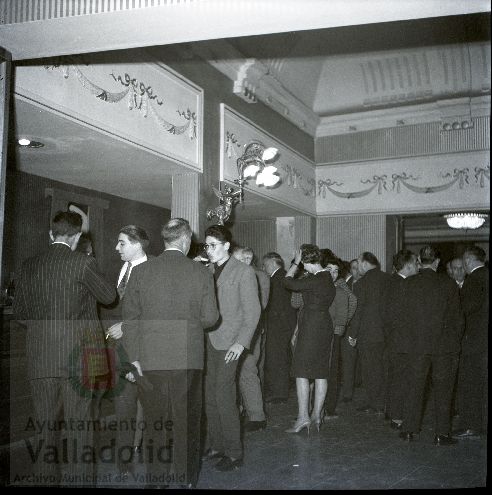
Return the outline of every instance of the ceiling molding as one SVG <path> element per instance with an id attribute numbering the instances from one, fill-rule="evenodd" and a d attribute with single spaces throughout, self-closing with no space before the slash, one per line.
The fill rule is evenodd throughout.
<path id="1" fill-rule="evenodd" d="M 232 92 L 248 103 L 256 103 L 258 100 L 271 108 L 305 132 L 314 137 L 319 123 L 319 117 L 314 111 L 289 92 L 273 74 L 272 70 L 260 60 L 253 58 L 247 58 L 239 51 L 225 40 L 216 40 L 192 45 L 192 51 L 219 71 L 233 81 Z"/>
<path id="2" fill-rule="evenodd" d="M 376 110 L 358 112 L 342 115 L 322 117 L 316 131 L 316 138 L 395 127 L 436 122 L 446 123 L 480 117 L 490 116 L 491 98 L 489 94 L 483 96 L 458 98 L 454 99 L 440 100 L 435 102 Z"/>
<path id="3" fill-rule="evenodd" d="M 490 2 L 483 0 L 468 1 L 416 0 L 395 2 L 394 0 L 302 0 L 196 0 L 192 2 L 174 2 L 169 5 L 58 18 L 13 24 L 0 24 L 0 35 L 3 47 L 11 53 L 13 60 L 19 60 L 180 43 L 200 40 L 229 38 L 254 35 L 389 22 L 395 21 L 470 14 L 480 12 L 490 12 Z M 2 19 L 6 19 L 5 10 L 17 6 L 33 5 L 30 0 L 3 0 L 0 4 Z M 67 0 L 63 3 L 67 5 L 74 3 Z"/>

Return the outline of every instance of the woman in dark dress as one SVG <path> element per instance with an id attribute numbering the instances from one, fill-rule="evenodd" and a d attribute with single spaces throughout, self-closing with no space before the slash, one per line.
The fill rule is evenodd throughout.
<path id="1" fill-rule="evenodd" d="M 304 304 L 303 311 L 299 321 L 299 329 L 292 364 L 293 373 L 296 378 L 296 385 L 298 401 L 298 417 L 293 427 L 285 431 L 296 434 L 305 428 L 309 429 L 312 423 L 319 429 L 322 421 L 321 414 L 327 390 L 327 380 L 329 373 L 329 357 L 333 332 L 333 327 L 329 309 L 335 296 L 336 291 L 330 272 L 320 266 L 320 250 L 316 245 L 305 244 L 296 253 L 294 262 L 289 269 L 284 280 L 284 285 L 288 290 L 301 292 Z M 314 405 L 311 417 L 309 417 L 309 379 L 315 379 L 315 392 Z M 297 279 L 293 278 L 298 266 L 301 261 L 309 274 L 306 278 Z"/>

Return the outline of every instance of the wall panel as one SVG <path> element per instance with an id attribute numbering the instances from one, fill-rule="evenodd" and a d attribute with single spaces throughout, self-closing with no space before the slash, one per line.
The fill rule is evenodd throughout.
<path id="1" fill-rule="evenodd" d="M 357 258 L 359 254 L 365 251 L 370 251 L 378 258 L 384 271 L 386 264 L 386 215 L 359 215 L 356 216 L 319 217 L 317 220 L 317 243 L 320 248 L 329 248 L 338 256 L 344 260 L 348 261 L 352 259 Z"/>

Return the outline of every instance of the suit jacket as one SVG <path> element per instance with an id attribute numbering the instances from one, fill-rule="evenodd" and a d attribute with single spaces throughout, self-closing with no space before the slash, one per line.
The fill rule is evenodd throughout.
<path id="1" fill-rule="evenodd" d="M 219 322 L 208 334 L 212 346 L 218 350 L 227 350 L 233 343 L 238 343 L 248 349 L 259 321 L 261 309 L 258 292 L 258 285 L 254 269 L 231 256 L 220 274 L 216 284 L 218 305 L 220 314 Z"/>
<path id="2" fill-rule="evenodd" d="M 379 343 L 385 341 L 384 326 L 384 314 L 387 295 L 390 283 L 390 275 L 383 272 L 378 268 L 374 268 L 369 271 L 353 285 L 353 292 L 357 299 L 357 307 L 353 318 L 350 324 L 349 336 L 358 339 L 358 343 Z"/>
<path id="3" fill-rule="evenodd" d="M 161 255 L 133 268 L 122 303 L 123 322 L 122 326 L 124 347 L 127 351 L 130 362 L 139 361 L 144 371 L 156 370 L 203 369 L 204 357 L 204 328 L 211 326 L 217 321 L 218 313 L 212 275 L 204 266 L 187 258 L 184 254 L 176 250 L 166 250 Z"/>
<path id="4" fill-rule="evenodd" d="M 406 318 L 405 312 L 406 302 L 403 290 L 407 280 L 396 273 L 391 275 L 390 286 L 387 296 L 387 302 L 385 306 L 384 326 L 387 338 L 387 342 L 390 352 L 397 353 L 407 353 L 411 346 L 411 335 L 408 334 L 407 327 L 402 325 L 402 319 Z"/>
<path id="5" fill-rule="evenodd" d="M 400 322 L 401 331 L 408 335 L 408 347 L 407 352 L 411 354 L 431 354 L 435 355 L 459 352 L 462 333 L 462 325 L 458 289 L 454 281 L 444 274 L 438 274 L 429 268 L 421 269 L 420 273 L 407 279 L 403 284 L 403 293 L 404 303 L 399 307 L 395 316 Z"/>
<path id="6" fill-rule="evenodd" d="M 14 302 L 14 313 L 18 319 L 27 320 L 27 351 L 28 375 L 30 379 L 49 377 L 92 376 L 104 374 L 108 371 L 107 366 L 104 336 L 97 314 L 97 301 L 108 305 L 115 299 L 116 293 L 115 288 L 103 278 L 93 257 L 80 252 L 74 252 L 65 244 L 53 243 L 47 252 L 28 259 L 23 264 Z"/>
<path id="7" fill-rule="evenodd" d="M 287 334 L 291 336 L 295 328 L 297 321 L 297 311 L 291 304 L 292 292 L 287 289 L 284 284 L 286 270 L 280 267 L 270 279 L 270 294 L 269 301 L 266 312 L 267 326 L 267 330 L 268 334 L 276 333 L 281 334 Z"/>
<path id="8" fill-rule="evenodd" d="M 475 270 L 466 277 L 461 292 L 462 307 L 465 318 L 465 330 L 462 342 L 462 353 L 469 354 L 487 352 L 488 346 L 489 298 L 489 275 L 487 267 L 483 266 Z"/>

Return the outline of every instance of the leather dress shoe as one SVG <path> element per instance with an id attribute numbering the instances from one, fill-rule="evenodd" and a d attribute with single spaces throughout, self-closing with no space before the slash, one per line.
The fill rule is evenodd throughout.
<path id="1" fill-rule="evenodd" d="M 252 432 L 256 431 L 263 430 L 266 428 L 266 420 L 262 420 L 264 421 L 249 421 L 244 424 L 244 431 L 247 432 Z"/>
<path id="2" fill-rule="evenodd" d="M 225 456 L 215 465 L 215 469 L 222 472 L 231 471 L 238 469 L 243 464 L 243 460 L 241 458 L 237 459 L 233 459 L 227 456 Z"/>
<path id="3" fill-rule="evenodd" d="M 399 438 L 403 439 L 402 440 L 410 442 L 414 440 L 414 436 L 413 432 L 403 431 L 402 430 L 399 434 Z"/>
<path id="4" fill-rule="evenodd" d="M 454 445 L 458 443 L 458 441 L 450 436 L 451 435 L 440 435 L 436 434 L 434 438 L 434 444 L 437 446 L 445 446 Z"/>
<path id="5" fill-rule="evenodd" d="M 397 430 L 401 430 L 402 428 L 402 423 L 396 422 L 398 421 L 391 420 L 390 423 L 390 427 L 393 429 Z"/>
<path id="6" fill-rule="evenodd" d="M 202 457 L 201 460 L 204 461 L 219 459 L 221 459 L 224 457 L 224 453 L 210 449 L 208 449 Z"/>
<path id="7" fill-rule="evenodd" d="M 471 429 L 461 429 L 453 431 L 452 436 L 456 438 L 461 439 L 476 437 L 480 437 L 480 433 L 478 431 Z"/>

